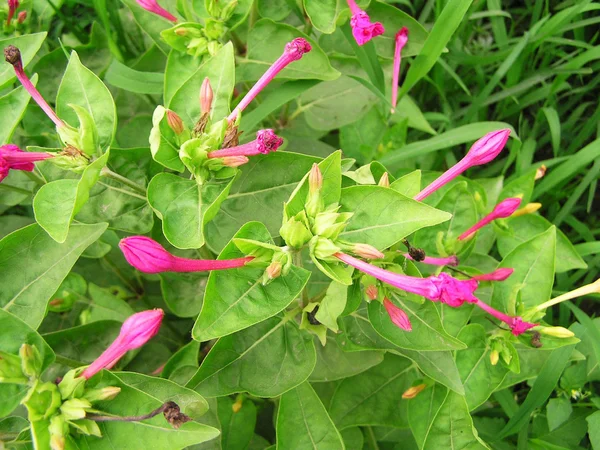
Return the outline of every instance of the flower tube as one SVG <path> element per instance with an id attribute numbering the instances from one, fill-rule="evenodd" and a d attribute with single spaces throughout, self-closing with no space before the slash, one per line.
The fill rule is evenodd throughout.
<path id="1" fill-rule="evenodd" d="M 464 240 L 468 238 L 477 231 L 486 225 L 499 218 L 506 218 L 511 216 L 519 207 L 521 203 L 521 198 L 507 198 L 496 205 L 492 212 L 487 215 L 459 236 L 457 240 Z"/>

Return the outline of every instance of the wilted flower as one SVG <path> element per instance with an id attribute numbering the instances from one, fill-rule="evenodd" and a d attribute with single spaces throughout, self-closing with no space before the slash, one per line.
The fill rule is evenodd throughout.
<path id="1" fill-rule="evenodd" d="M 174 23 L 176 23 L 178 19 L 166 10 L 160 6 L 156 0 L 136 0 L 139 5 L 146 10 L 153 13 L 158 15 Z"/>
<path id="2" fill-rule="evenodd" d="M 470 167 L 485 164 L 491 161 L 501 152 L 505 145 L 511 132 L 510 129 L 501 129 L 487 134 L 474 143 L 465 157 L 444 173 L 419 193 L 414 199 L 421 201 L 440 188 L 460 175 Z"/>
<path id="3" fill-rule="evenodd" d="M 54 156 L 53 154 L 42 152 L 25 152 L 15 145 L 8 144 L 6 145 L 0 146 L 0 182 L 8 175 L 10 170 L 21 170 L 30 172 L 34 170 L 34 162 L 48 159 Z"/>
<path id="4" fill-rule="evenodd" d="M 236 156 L 251 156 L 261 154 L 268 154 L 269 152 L 276 151 L 283 143 L 283 139 L 275 134 L 272 129 L 265 129 L 257 132 L 256 139 L 248 143 L 234 147 L 227 148 L 219 150 L 212 151 L 208 153 L 208 158 L 220 158 Z"/>
<path id="5" fill-rule="evenodd" d="M 395 108 L 397 104 L 398 90 L 399 76 L 401 61 L 401 53 L 408 40 L 408 28 L 404 27 L 396 34 L 395 41 L 395 45 L 394 64 L 393 69 L 392 92 L 392 113 L 395 113 Z"/>
<path id="6" fill-rule="evenodd" d="M 82 376 L 87 379 L 90 378 L 102 369 L 110 369 L 129 351 L 138 348 L 142 346 L 158 333 L 164 314 L 163 309 L 155 309 L 141 312 L 134 314 L 124 321 L 118 336 L 108 348 L 90 365 L 82 372 Z"/>
<path id="7" fill-rule="evenodd" d="M 178 272 L 195 272 L 227 269 L 241 267 L 253 259 L 253 257 L 246 257 L 228 260 L 200 260 L 184 258 L 173 255 L 167 251 L 157 242 L 145 236 L 134 236 L 122 239 L 119 245 L 127 262 L 137 269 L 145 273 Z"/>
<path id="8" fill-rule="evenodd" d="M 367 13 L 359 8 L 354 0 L 347 0 L 347 2 L 352 14 L 350 21 L 353 35 L 358 45 L 362 46 L 373 38 L 383 34 L 385 30 L 382 24 L 378 22 L 372 23 Z"/>
<path id="9" fill-rule="evenodd" d="M 521 203 L 521 198 L 507 198 L 496 205 L 492 212 L 487 215 L 459 236 L 457 240 L 464 240 L 486 225 L 499 218 L 506 218 L 511 216 L 519 207 Z"/>
<path id="10" fill-rule="evenodd" d="M 395 325 L 403 330 L 408 331 L 412 331 L 412 326 L 407 314 L 400 308 L 398 307 L 387 298 L 384 298 L 383 304 L 390 318 Z"/>
<path id="11" fill-rule="evenodd" d="M 250 103 L 268 84 L 275 76 L 289 64 L 302 58 L 305 53 L 310 52 L 312 48 L 306 39 L 302 38 L 296 38 L 286 45 L 283 53 L 269 68 L 250 90 L 234 110 L 228 117 L 228 121 L 232 122 L 236 120 L 238 114 L 244 110 Z"/>

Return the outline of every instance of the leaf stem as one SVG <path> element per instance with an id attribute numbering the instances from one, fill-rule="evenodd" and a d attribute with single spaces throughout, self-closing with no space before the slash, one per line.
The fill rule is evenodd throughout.
<path id="1" fill-rule="evenodd" d="M 154 410 L 147 414 L 138 416 L 127 416 L 105 415 L 100 415 L 92 414 L 86 415 L 86 419 L 92 420 L 98 422 L 115 421 L 132 422 L 136 422 L 148 419 L 154 417 L 159 414 L 164 412 L 167 407 L 169 407 L 170 402 L 166 402 L 158 408 Z"/>
<path id="2" fill-rule="evenodd" d="M 127 186 L 140 194 L 146 195 L 146 189 L 138 184 L 114 172 L 107 167 L 104 167 L 101 172 L 101 175 L 110 178 L 123 184 Z"/>
<path id="3" fill-rule="evenodd" d="M 373 450 L 379 450 L 379 447 L 373 431 L 372 427 L 368 426 L 366 427 L 367 433 L 367 437 L 370 445 Z"/>

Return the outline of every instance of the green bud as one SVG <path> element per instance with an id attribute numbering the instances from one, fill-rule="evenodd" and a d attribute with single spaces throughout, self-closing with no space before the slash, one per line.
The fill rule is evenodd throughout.
<path id="1" fill-rule="evenodd" d="M 60 393 L 57 386 L 53 383 L 49 382 L 37 383 L 29 392 L 23 403 L 27 409 L 30 422 L 47 419 L 53 415 L 59 408 L 62 402 Z"/>
<path id="2" fill-rule="evenodd" d="M 30 378 L 36 378 L 40 376 L 42 368 L 43 363 L 43 359 L 41 355 L 35 346 L 28 344 L 23 344 L 20 348 L 19 353 L 21 360 L 21 367 L 24 374 Z"/>
<path id="3" fill-rule="evenodd" d="M 73 427 L 79 432 L 85 435 L 89 435 L 93 436 L 102 437 L 101 431 L 98 425 L 95 421 L 84 419 L 69 421 L 68 424 Z"/>
<path id="4" fill-rule="evenodd" d="M 63 150 L 54 157 L 49 159 L 50 162 L 59 168 L 77 173 L 82 173 L 90 163 L 90 158 L 84 153 L 77 148 L 71 145 L 67 145 Z"/>
<path id="5" fill-rule="evenodd" d="M 83 395 L 85 387 L 86 379 L 80 376 L 82 371 L 80 368 L 71 370 L 65 374 L 61 381 L 58 385 L 62 398 L 65 399 L 81 397 Z"/>
<path id="6" fill-rule="evenodd" d="M 331 240 L 317 236 L 310 240 L 310 248 L 311 252 L 317 259 L 321 259 L 325 260 L 332 257 L 332 255 L 342 250 L 331 241 Z"/>
<path id="7" fill-rule="evenodd" d="M 563 327 L 544 327 L 537 330 L 542 334 L 543 334 L 559 338 L 570 338 L 576 336 L 573 332 Z"/>
<path id="8" fill-rule="evenodd" d="M 331 239 L 337 239 L 340 234 L 345 228 L 350 218 L 352 217 L 353 213 L 338 213 L 334 211 L 329 211 L 320 213 L 315 216 L 314 223 L 312 229 L 315 235 L 317 235 Z"/>
<path id="9" fill-rule="evenodd" d="M 234 11 L 237 6 L 238 2 L 237 0 L 205 0 L 205 8 L 209 15 L 216 19 L 219 19 L 225 21 L 229 19 L 233 14 Z"/>
<path id="10" fill-rule="evenodd" d="M 225 27 L 222 22 L 214 20 L 208 19 L 205 21 L 204 34 L 209 40 L 215 41 L 221 38 L 225 32 Z"/>
<path id="11" fill-rule="evenodd" d="M 99 401 L 106 401 L 114 399 L 120 392 L 122 388 L 114 386 L 104 387 L 106 388 L 86 390 L 83 396 L 84 399 L 92 403 Z"/>
<path id="12" fill-rule="evenodd" d="M 50 436 L 51 450 L 63 450 L 65 447 L 65 438 L 68 434 L 68 425 L 65 420 L 63 416 L 59 415 L 55 415 L 50 419 L 50 423 L 48 429 Z"/>
<path id="13" fill-rule="evenodd" d="M 222 44 L 218 41 L 214 40 L 216 41 L 209 41 L 207 46 L 207 50 L 210 56 L 214 56 L 222 47 Z"/>
<path id="14" fill-rule="evenodd" d="M 91 409 L 92 407 L 91 403 L 85 399 L 77 398 L 73 398 L 68 400 L 67 400 L 61 405 L 60 409 L 63 416 L 67 421 L 76 420 L 85 418 L 86 414 L 86 410 Z"/>
<path id="15" fill-rule="evenodd" d="M 27 384 L 29 380 L 22 370 L 21 358 L 19 356 L 0 351 L 0 383 L 21 384 Z"/>
<path id="16" fill-rule="evenodd" d="M 280 227 L 280 235 L 288 246 L 298 249 L 304 246 L 313 236 L 307 227 L 304 220 L 297 220 L 298 215 L 291 218 Z M 306 217 L 305 216 L 304 212 L 301 213 Z"/>
<path id="17" fill-rule="evenodd" d="M 89 156 L 96 154 L 99 147 L 99 141 L 98 134 L 95 122 L 89 111 L 81 106 L 70 104 L 69 105 L 75 112 L 79 121 L 79 129 L 68 125 L 61 127 L 57 127 L 57 132 L 61 140 L 67 147 L 72 146 Z"/>

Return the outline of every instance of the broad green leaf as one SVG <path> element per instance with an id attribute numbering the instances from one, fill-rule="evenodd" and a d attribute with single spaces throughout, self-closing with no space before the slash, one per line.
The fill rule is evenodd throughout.
<path id="1" fill-rule="evenodd" d="M 487 336 L 483 327 L 478 324 L 470 324 L 463 328 L 457 337 L 466 344 L 467 348 L 456 352 L 456 361 L 465 390 L 465 399 L 470 411 L 484 403 L 503 381 L 508 371 L 502 364 L 492 365 L 490 359 L 490 349 L 487 343 Z"/>
<path id="2" fill-rule="evenodd" d="M 406 426 L 406 402 L 400 400 L 403 392 L 410 387 L 412 382 L 417 377 L 415 368 L 408 359 L 387 353 L 383 362 L 360 374 L 344 379 L 338 386 L 331 401 L 329 412 L 333 421 L 340 430 L 353 426 L 365 426 L 370 425 L 391 426 L 400 428 Z"/>
<path id="3" fill-rule="evenodd" d="M 71 126 L 78 126 L 77 113 L 68 105 L 77 105 L 88 111 L 96 125 L 101 149 L 106 150 L 110 145 L 115 135 L 117 122 L 116 109 L 111 93 L 101 80 L 91 71 L 82 64 L 77 53 L 73 51 L 70 56 L 69 63 L 63 77 L 57 94 L 56 103 L 57 114 Z"/>
<path id="4" fill-rule="evenodd" d="M 521 244 L 512 250 L 502 261 L 499 267 L 513 268 L 514 272 L 507 280 L 501 283 L 495 283 L 492 299 L 492 304 L 496 307 L 506 311 L 514 286 L 521 283 L 523 286 L 519 293 L 521 300 L 526 308 L 534 307 L 548 300 L 550 296 L 554 279 L 556 244 L 556 229 L 553 225 L 548 230 Z"/>
<path id="5" fill-rule="evenodd" d="M 412 332 L 407 332 L 394 325 L 382 304 L 376 301 L 369 302 L 368 315 L 373 327 L 380 335 L 400 348 L 421 351 L 432 351 L 455 350 L 466 348 L 462 342 L 448 334 L 443 328 L 438 311 L 432 302 L 426 301 L 420 305 L 410 301 L 406 301 L 395 295 L 396 304 L 407 313 L 412 325 Z"/>
<path id="6" fill-rule="evenodd" d="M 286 276 L 280 276 L 264 287 L 261 283 L 264 268 L 247 267 L 211 272 L 206 288 L 202 310 L 194 326 L 192 334 L 195 340 L 204 341 L 227 335 L 248 327 L 275 315 L 284 309 L 298 296 L 310 277 L 310 272 L 294 266 Z M 273 244 L 270 234 L 263 224 L 251 222 L 243 226 L 234 237 L 239 238 L 250 239 Z M 226 259 L 239 258 L 244 256 L 232 241 L 221 252 L 218 259 Z"/>
<path id="7" fill-rule="evenodd" d="M 161 377 L 169 379 L 181 385 L 186 385 L 197 370 L 199 365 L 199 359 L 200 343 L 196 341 L 192 340 L 182 347 L 174 354 L 168 360 L 161 372 Z"/>
<path id="8" fill-rule="evenodd" d="M 163 90 L 163 82 L 164 76 L 162 73 L 150 72 L 146 72 L 135 70 L 123 64 L 114 58 L 105 75 L 105 79 L 107 83 L 115 87 L 123 89 L 127 91 L 142 94 L 162 94 Z"/>
<path id="9" fill-rule="evenodd" d="M 42 228 L 37 225 L 30 225 L 7 236 L 0 241 L 0 303 L 3 309 L 19 317 L 33 328 L 37 328 L 45 315 L 47 301 L 56 291 L 83 251 L 106 230 L 107 224 L 84 225 L 75 224 L 71 228 L 64 244 L 58 244 L 48 236 Z M 23 255 L 23 248 L 27 249 L 26 255 Z"/>
<path id="10" fill-rule="evenodd" d="M 341 127 L 340 132 L 340 145 L 343 149 L 345 155 L 356 159 L 359 163 L 364 164 L 370 162 L 375 155 L 377 148 L 381 141 L 386 131 L 386 125 L 377 107 L 373 107 L 366 115 L 359 120 L 346 126 Z"/>
<path id="11" fill-rule="evenodd" d="M 412 198 L 418 194 L 421 190 L 421 170 L 416 170 L 412 172 L 399 178 L 390 184 L 390 188 L 398 192 L 407 197 Z"/>
<path id="12" fill-rule="evenodd" d="M 513 218 L 508 221 L 508 229 L 501 228 L 496 225 L 495 230 L 497 236 L 498 249 L 500 255 L 504 257 L 520 244 L 549 229 L 553 224 L 541 216 L 529 214 L 522 216 Z M 558 273 L 576 269 L 584 269 L 588 266 L 562 231 L 556 228 L 556 272 Z"/>
<path id="13" fill-rule="evenodd" d="M 219 252 L 240 228 L 248 221 L 258 221 L 264 224 L 272 236 L 278 236 L 282 221 L 283 213 L 283 205 L 289 198 L 294 189 L 310 169 L 313 163 L 321 161 L 316 158 L 300 154 L 283 152 L 277 152 L 267 155 L 260 155 L 252 157 L 249 162 L 241 167 L 240 175 L 236 178 L 227 198 L 221 205 L 221 209 L 213 221 L 206 226 L 207 243 L 213 251 Z"/>
<path id="14" fill-rule="evenodd" d="M 159 275 L 161 280 L 161 291 L 166 304 L 173 313 L 180 317 L 196 317 L 201 310 L 204 291 L 207 281 L 207 273 L 178 273 L 166 272 Z"/>
<path id="15" fill-rule="evenodd" d="M 278 75 L 278 79 L 310 79 L 333 80 L 339 77 L 340 73 L 332 67 L 327 57 L 314 40 L 290 25 L 276 23 L 269 19 L 260 19 L 252 28 L 248 36 L 248 52 L 245 58 L 240 59 L 240 63 L 236 70 L 236 82 L 258 80 L 269 67 L 283 52 L 285 45 L 296 37 L 302 37 L 308 40 L 312 48 L 310 52 L 305 54 L 301 60 L 293 62 Z"/>
<path id="16" fill-rule="evenodd" d="M 564 398 L 551 398 L 546 406 L 546 412 L 549 431 L 552 431 L 557 428 L 565 422 L 573 412 L 573 408 L 570 399 Z"/>
<path id="17" fill-rule="evenodd" d="M 211 116 L 215 122 L 221 120 L 231 112 L 229 105 L 235 82 L 235 65 L 233 45 L 229 43 L 224 46 L 211 58 L 207 60 L 192 73 L 183 80 L 172 76 L 173 81 L 168 81 L 180 86 L 168 101 L 168 108 L 173 110 L 180 115 L 185 124 L 192 129 L 200 118 L 201 113 L 198 98 L 201 86 L 205 78 L 209 78 L 213 92 L 213 101 L 211 111 Z"/>
<path id="18" fill-rule="evenodd" d="M 224 450 L 246 449 L 253 437 L 257 418 L 257 410 L 254 404 L 251 400 L 247 399 L 242 403 L 241 408 L 236 412 L 233 411 L 233 399 L 225 397 L 218 398 L 218 417 L 222 427 L 221 444 L 221 448 Z"/>
<path id="19" fill-rule="evenodd" d="M 22 119 L 30 99 L 28 92 L 21 86 L 16 89 L 1 97 L 0 98 L 0 117 L 4 117 L 0 126 L 0 145 L 3 144 L 9 143 L 15 130 Z M 35 85 L 37 81 L 37 75 L 32 78 L 32 83 Z"/>
<path id="20" fill-rule="evenodd" d="M 23 67 L 27 67 L 41 47 L 47 35 L 46 31 L 41 33 L 26 34 L 21 36 L 17 36 L 0 39 L 0 48 L 4 49 L 10 45 L 13 45 L 20 49 Z M 2 89 L 16 78 L 14 68 L 9 64 L 3 63 L 0 67 L 0 89 Z"/>
<path id="21" fill-rule="evenodd" d="M 262 17 L 268 18 L 275 21 L 280 21 L 284 19 L 292 12 L 292 8 L 288 0 L 257 0 L 257 8 L 260 15 Z"/>
<path id="22" fill-rule="evenodd" d="M 199 248 L 205 243 L 204 226 L 213 219 L 218 212 L 221 203 L 227 196 L 234 180 L 200 185 L 195 181 L 167 173 L 162 173 L 155 176 L 148 185 L 148 202 L 162 222 L 163 232 L 168 241 L 177 248 L 186 249 L 194 249 Z"/>
<path id="23" fill-rule="evenodd" d="M 88 318 L 89 322 L 108 320 L 123 322 L 135 312 L 129 304 L 124 300 L 112 294 L 109 290 L 101 288 L 91 282 L 89 285 L 89 293 L 92 299 L 92 303 L 90 305 L 90 314 Z"/>
<path id="24" fill-rule="evenodd" d="M 304 8 L 311 22 L 316 29 L 327 34 L 332 33 L 336 28 L 336 23 L 341 13 L 348 5 L 342 0 L 303 0 Z"/>
<path id="25" fill-rule="evenodd" d="M 166 380 L 134 373 L 119 372 L 118 376 L 107 371 L 103 371 L 88 381 L 89 388 L 99 388 L 107 386 L 117 386 L 121 388 L 119 395 L 111 401 L 99 403 L 100 409 L 106 413 L 123 416 L 153 411 L 167 401 L 175 401 L 181 408 L 183 413 L 195 419 L 200 418 L 208 408 L 207 403 L 199 394 Z M 76 441 L 80 448 L 141 450 L 149 448 L 169 450 L 175 448 L 182 448 L 214 439 L 219 435 L 219 430 L 195 421 L 186 422 L 177 431 L 167 421 L 162 413 L 154 418 L 139 422 L 99 422 L 102 438 L 78 435 Z"/>
<path id="26" fill-rule="evenodd" d="M 13 232 L 17 230 L 33 223 L 34 219 L 30 217 L 25 216 L 11 215 L 2 215 L 0 218 L 0 239 Z"/>
<path id="27" fill-rule="evenodd" d="M 34 198 L 33 205 L 36 221 L 57 242 L 62 243 L 66 240 L 72 220 L 89 198 L 91 189 L 98 182 L 102 169 L 106 166 L 109 156 L 109 149 L 102 156 L 91 163 L 84 171 L 79 180 L 71 179 L 59 180 L 51 182 L 42 186 Z"/>
<path id="28" fill-rule="evenodd" d="M 336 335 L 336 339 L 340 345 L 347 351 L 380 350 L 395 350 L 399 348 L 383 337 L 375 331 L 368 317 L 368 307 L 365 301 L 355 311 L 341 320 L 340 325 L 342 333 Z"/>
<path id="29" fill-rule="evenodd" d="M 17 446 L 20 439 L 24 434 L 29 434 L 28 428 L 30 425 L 26 418 L 16 416 L 11 416 L 0 419 L 0 441 L 9 448 L 12 446 Z M 31 440 L 29 435 L 27 440 Z"/>
<path id="30" fill-rule="evenodd" d="M 317 354 L 316 366 L 310 376 L 309 382 L 324 382 L 333 381 L 346 378 L 362 372 L 380 363 L 383 359 L 385 353 L 378 351 L 346 351 L 341 342 L 328 333 L 325 347 L 315 341 L 315 346 Z"/>
<path id="31" fill-rule="evenodd" d="M 252 395 L 260 397 L 276 397 L 305 381 L 313 370 L 316 360 L 314 345 L 310 335 L 301 331 L 291 317 L 272 317 L 254 326 L 219 339 L 203 361 L 200 367 L 187 386 L 208 397 L 222 396 L 240 392 L 248 392 Z"/>
<path id="32" fill-rule="evenodd" d="M 328 450 L 343 450 L 345 447 L 341 436 L 319 398 L 309 383 L 304 383 L 282 395 L 280 401 L 277 416 L 276 428 L 277 442 L 277 448 L 295 450 L 313 449 Z"/>
<path id="33" fill-rule="evenodd" d="M 585 419 L 588 423 L 588 428 L 589 438 L 591 443 L 594 450 L 600 448 L 600 411 L 596 411 Z"/>
<path id="34" fill-rule="evenodd" d="M 397 352 L 397 353 L 410 359 L 417 364 L 420 370 L 426 375 L 454 391 L 460 395 L 465 395 L 465 390 L 459 372 L 458 366 L 451 351 L 440 351 L 426 352 L 403 349 Z"/>
<path id="35" fill-rule="evenodd" d="M 340 238 L 352 242 L 370 244 L 381 250 L 388 248 L 410 234 L 424 227 L 435 225 L 448 220 L 451 216 L 444 212 L 406 197 L 392 189 L 376 186 L 355 186 L 342 189 L 341 210 L 354 213 Z"/>
<path id="36" fill-rule="evenodd" d="M 437 384 L 433 384 L 422 391 L 415 398 L 408 400 L 408 421 L 411 430 L 419 449 L 423 449 L 426 440 L 430 431 L 431 425 L 435 419 L 450 391 L 444 386 Z"/>
<path id="37" fill-rule="evenodd" d="M 0 308 L 0 328 L 3 334 L 3 338 L 0 342 L 0 350 L 9 354 L 18 355 L 20 347 L 24 344 L 29 344 L 36 347 L 43 359 L 42 370 L 44 370 L 54 361 L 55 356 L 51 348 L 37 332 L 26 323 L 17 317 Z M 29 386 L 5 383 L 0 383 L 0 417 L 3 417 L 11 413 L 19 404 L 27 392 Z"/>

